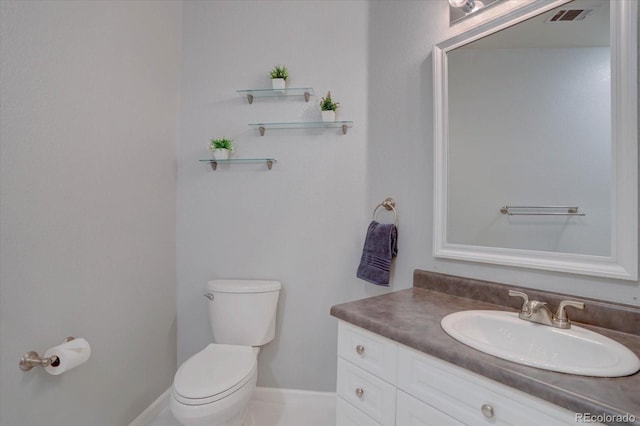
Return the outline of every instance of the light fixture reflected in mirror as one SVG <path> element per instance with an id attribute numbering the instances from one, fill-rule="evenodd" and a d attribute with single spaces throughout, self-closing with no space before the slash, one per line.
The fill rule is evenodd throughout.
<path id="1" fill-rule="evenodd" d="M 485 9 L 489 6 L 496 4 L 503 0 L 448 0 L 450 5 L 449 9 L 450 13 L 450 26 L 470 16 L 474 15 L 480 11 Z"/>
<path id="2" fill-rule="evenodd" d="M 449 0 L 450 5 L 456 8 L 460 8 L 466 14 L 472 13 L 484 7 L 483 1 L 475 0 Z"/>

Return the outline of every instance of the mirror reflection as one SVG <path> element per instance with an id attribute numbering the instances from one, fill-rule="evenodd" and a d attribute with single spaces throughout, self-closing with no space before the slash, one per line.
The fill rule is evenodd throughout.
<path id="1" fill-rule="evenodd" d="M 611 56 L 609 34 L 609 0 L 581 0 L 564 5 L 506 29 L 447 52 L 448 104 L 447 227 L 447 243 L 466 245 L 602 256 L 610 256 L 612 235 Z M 505 211 L 504 206 L 521 207 Z"/>

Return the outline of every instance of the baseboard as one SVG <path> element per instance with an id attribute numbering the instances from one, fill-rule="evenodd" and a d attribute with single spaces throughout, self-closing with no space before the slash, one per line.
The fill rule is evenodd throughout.
<path id="1" fill-rule="evenodd" d="M 322 392 L 301 390 L 261 387 L 257 387 L 252 397 L 252 401 L 258 401 L 282 404 L 290 404 L 303 403 L 312 400 L 315 405 L 324 404 L 335 405 L 336 394 L 333 392 Z"/>
<path id="2" fill-rule="evenodd" d="M 131 426 L 147 426 L 151 425 L 154 420 L 165 407 L 167 407 L 169 400 L 168 400 L 170 389 L 168 389 L 164 392 L 142 412 L 128 425 Z"/>

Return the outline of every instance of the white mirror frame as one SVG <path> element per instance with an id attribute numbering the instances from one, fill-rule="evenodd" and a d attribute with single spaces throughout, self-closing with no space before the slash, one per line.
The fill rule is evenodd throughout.
<path id="1" fill-rule="evenodd" d="M 448 81 L 447 52 L 568 2 L 568 0 L 550 0 L 542 2 L 530 2 L 477 25 L 436 45 L 433 50 L 434 82 L 434 257 L 530 268 L 637 281 L 638 277 L 638 109 L 637 32 L 638 4 L 636 0 L 611 0 L 611 27 L 612 125 L 612 199 L 611 256 L 597 256 L 454 244 L 447 243 L 447 210 L 448 148 Z"/>

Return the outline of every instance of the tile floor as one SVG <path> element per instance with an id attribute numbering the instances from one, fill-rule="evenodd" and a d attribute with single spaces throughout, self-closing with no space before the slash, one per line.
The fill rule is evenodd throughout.
<path id="1" fill-rule="evenodd" d="M 250 402 L 249 408 L 254 420 L 254 426 L 335 426 L 335 398 L 323 396 L 315 400 L 309 397 L 289 399 L 285 401 L 268 397 L 262 399 L 259 395 Z M 180 426 L 173 417 L 166 403 L 165 406 L 148 426 Z"/>

